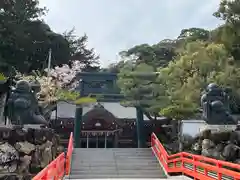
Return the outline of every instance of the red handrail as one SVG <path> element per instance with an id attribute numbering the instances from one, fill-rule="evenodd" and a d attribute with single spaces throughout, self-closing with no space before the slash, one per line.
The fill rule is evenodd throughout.
<path id="1" fill-rule="evenodd" d="M 182 173 L 190 176 L 194 178 L 194 179 L 205 180 L 220 180 L 224 178 L 225 179 L 240 180 L 240 165 L 236 164 L 209 158 L 203 156 L 195 155 L 189 153 L 183 152 L 172 155 L 169 155 L 159 140 L 154 133 L 152 133 L 151 138 L 151 143 L 152 149 L 155 155 L 163 166 L 167 173 Z M 229 170 L 232 169 L 234 170 Z"/>
<path id="2" fill-rule="evenodd" d="M 62 153 L 54 160 L 49 164 L 40 172 L 31 180 L 59 180 L 63 178 L 65 174 L 68 175 L 70 171 L 71 160 L 73 149 L 73 133 L 70 134 L 70 135 L 67 152 L 66 158 L 64 153 Z M 66 167 L 65 165 L 66 162 Z"/>
<path id="3" fill-rule="evenodd" d="M 69 140 L 67 153 L 66 158 L 66 175 L 69 175 L 70 171 L 71 163 L 72 154 L 74 146 L 72 145 L 74 145 L 73 142 L 73 133 L 71 132 Z"/>
<path id="4" fill-rule="evenodd" d="M 65 162 L 65 157 L 64 153 L 61 153 L 58 157 L 49 164 L 40 172 L 31 180 L 49 180 L 51 179 L 58 180 L 64 177 L 64 172 L 65 166 L 64 168 Z"/>

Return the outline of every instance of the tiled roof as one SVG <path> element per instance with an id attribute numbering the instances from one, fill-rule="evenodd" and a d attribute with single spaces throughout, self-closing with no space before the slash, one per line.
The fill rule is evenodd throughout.
<path id="1" fill-rule="evenodd" d="M 136 109 L 133 107 L 125 107 L 119 104 L 121 103 L 118 102 L 102 102 L 101 105 L 108 111 L 113 114 L 116 118 L 123 119 L 136 119 Z M 57 113 L 57 117 L 64 118 L 73 118 L 75 117 L 75 113 L 76 105 L 68 104 L 65 102 L 59 102 L 57 106 Z M 94 108 L 94 105 L 90 105 L 89 107 L 83 107 L 83 115 L 89 111 Z M 56 113 L 56 112 L 53 112 L 52 114 L 52 118 L 54 118 Z M 144 116 L 144 120 L 150 120 L 145 116 Z"/>

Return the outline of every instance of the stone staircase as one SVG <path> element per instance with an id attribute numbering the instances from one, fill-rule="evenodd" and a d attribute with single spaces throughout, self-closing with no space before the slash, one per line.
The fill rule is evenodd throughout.
<path id="1" fill-rule="evenodd" d="M 91 179 L 122 178 L 133 178 L 137 179 L 142 178 L 146 179 L 157 178 L 167 178 L 159 163 L 153 154 L 150 148 L 142 149 L 131 148 L 125 149 L 121 148 L 107 149 L 84 149 L 78 148 L 80 149 L 74 149 L 72 160 L 71 172 L 70 175 L 65 177 L 65 180 L 69 179 L 73 180 L 82 179 Z"/>

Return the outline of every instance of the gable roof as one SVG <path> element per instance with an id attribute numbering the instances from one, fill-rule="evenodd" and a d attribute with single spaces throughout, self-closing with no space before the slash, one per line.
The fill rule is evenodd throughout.
<path id="1" fill-rule="evenodd" d="M 108 111 L 113 114 L 116 118 L 123 119 L 136 119 L 136 108 L 132 107 L 125 107 L 120 104 L 120 102 L 101 102 L 100 104 Z M 90 110 L 95 106 L 93 105 L 88 106 L 90 107 L 84 107 L 83 110 L 83 114 L 84 114 Z M 144 120 L 149 120 L 145 115 L 144 116 Z"/>
<path id="2" fill-rule="evenodd" d="M 136 119 L 136 109 L 133 107 L 126 107 L 122 106 L 119 102 L 101 102 L 100 104 L 108 111 L 116 117 L 114 118 L 125 119 Z M 59 102 L 57 105 L 57 117 L 60 118 L 75 118 L 75 113 L 76 105 L 65 103 L 67 102 Z M 83 107 L 83 115 L 84 115 L 88 112 L 93 109 L 94 105 L 93 104 L 85 107 Z M 55 117 L 56 111 L 54 111 L 51 118 L 54 119 Z M 149 120 L 145 115 L 144 116 L 144 120 Z"/>
<path id="3" fill-rule="evenodd" d="M 117 118 L 110 112 L 103 107 L 92 107 L 94 108 L 84 114 L 83 117 L 83 122 L 86 121 L 87 121 L 98 118 L 99 119 L 104 119 L 104 121 L 105 121 L 110 124 L 110 123 L 114 123 L 113 122 L 119 125 L 120 125 L 118 121 L 116 120 Z"/>

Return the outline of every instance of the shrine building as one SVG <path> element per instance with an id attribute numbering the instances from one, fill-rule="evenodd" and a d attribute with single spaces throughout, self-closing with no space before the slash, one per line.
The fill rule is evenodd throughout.
<path id="1" fill-rule="evenodd" d="M 86 96 L 90 94 L 96 97 L 98 93 L 102 95 L 99 99 L 97 103 L 86 105 L 81 108 L 81 117 L 77 122 L 80 129 L 80 133 L 76 134 L 80 137 L 75 137 L 80 143 L 80 148 L 126 148 L 137 147 L 138 140 L 137 111 L 135 107 L 128 107 L 122 106 L 120 102 L 123 97 L 115 85 L 116 78 L 117 78 L 116 74 L 102 73 L 103 74 L 82 73 L 80 85 L 77 89 L 80 93 L 82 92 L 81 96 Z M 51 118 L 55 123 L 55 130 L 60 134 L 62 139 L 67 139 L 70 132 L 76 131 L 74 127 L 76 123 L 76 110 L 77 106 L 66 102 L 59 102 L 57 105 L 57 110 L 53 113 Z M 150 120 L 146 115 L 143 115 L 142 132 L 141 137 L 143 138 L 144 146 L 150 146 L 150 133 L 158 131 L 159 126 L 169 120 L 162 118 L 154 121 Z"/>

